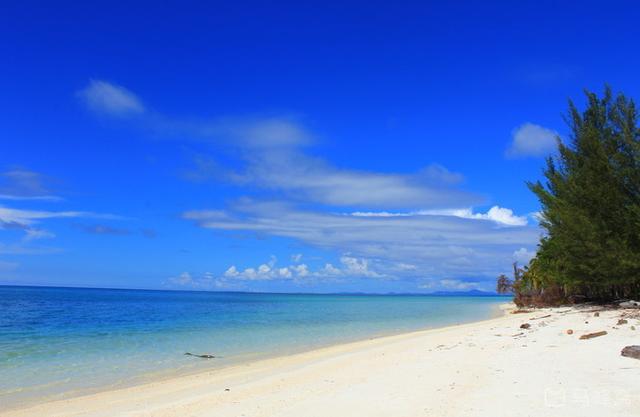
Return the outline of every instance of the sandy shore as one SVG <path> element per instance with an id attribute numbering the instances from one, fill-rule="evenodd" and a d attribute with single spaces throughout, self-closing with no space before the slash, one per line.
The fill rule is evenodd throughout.
<path id="1" fill-rule="evenodd" d="M 640 319 L 627 317 L 628 324 L 616 325 L 621 315 L 630 316 L 635 310 L 602 311 L 596 318 L 594 308 L 561 308 L 539 310 L 522 314 L 509 314 L 492 320 L 341 345 L 286 357 L 265 360 L 235 367 L 188 376 L 0 413 L 1 417 L 144 416 L 180 417 L 197 416 L 235 417 L 286 416 L 290 417 L 403 416 L 563 416 L 625 416 L 640 415 L 640 360 L 622 357 L 619 352 L 626 345 L 640 345 Z M 580 335 L 605 329 L 608 335 L 588 340 L 579 340 Z M 530 329 L 519 329 L 522 323 L 530 323 Z"/>

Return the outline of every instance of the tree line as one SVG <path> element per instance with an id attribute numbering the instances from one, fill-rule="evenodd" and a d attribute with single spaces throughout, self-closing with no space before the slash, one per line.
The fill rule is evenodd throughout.
<path id="1" fill-rule="evenodd" d="M 586 301 L 609 301 L 624 298 L 640 298 L 640 133 L 635 103 L 623 94 L 613 95 L 608 86 L 600 97 L 592 92 L 586 91 L 586 108 L 581 111 L 570 100 L 568 114 L 564 117 L 570 128 L 570 134 L 565 143 L 557 137 L 557 155 L 547 158 L 543 181 L 529 182 L 528 187 L 539 199 L 541 206 L 539 220 L 544 232 L 539 243 L 536 255 L 524 269 L 514 265 L 514 275 L 511 279 L 503 275 L 498 278 L 498 292 L 513 292 L 517 303 L 521 305 L 547 305 Z"/>

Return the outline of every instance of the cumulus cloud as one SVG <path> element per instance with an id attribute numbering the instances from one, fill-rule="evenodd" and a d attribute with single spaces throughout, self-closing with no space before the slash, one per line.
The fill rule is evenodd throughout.
<path id="1" fill-rule="evenodd" d="M 145 108 L 140 99 L 132 92 L 121 86 L 100 80 L 91 80 L 88 86 L 81 90 L 77 93 L 78 97 L 86 104 L 89 109 L 97 113 L 110 116 L 121 117 L 129 116 L 145 112 Z"/>
<path id="2" fill-rule="evenodd" d="M 513 256 L 513 260 L 517 262 L 522 265 L 527 265 L 536 254 L 536 251 L 530 251 L 524 247 L 514 251 Z"/>
<path id="3" fill-rule="evenodd" d="M 342 273 L 348 276 L 374 277 L 376 278 L 384 276 L 374 271 L 369 268 L 369 261 L 366 259 L 360 259 L 355 257 L 349 256 L 341 256 L 340 261 L 345 267 Z"/>
<path id="4" fill-rule="evenodd" d="M 177 276 L 171 278 L 165 283 L 169 286 L 208 290 L 238 288 L 246 288 L 246 283 L 260 281 L 286 281 L 296 284 L 307 284 L 322 281 L 333 281 L 343 278 L 383 278 L 387 276 L 372 269 L 370 261 L 371 260 L 345 255 L 340 258 L 340 265 L 336 267 L 330 263 L 326 263 L 321 267 L 314 269 L 303 263 L 292 264 L 281 267 L 277 266 L 277 259 L 272 256 L 270 260 L 255 267 L 238 268 L 234 265 L 228 267 L 224 273 L 217 275 L 209 272 L 197 277 L 188 272 L 184 272 Z"/>
<path id="5" fill-rule="evenodd" d="M 248 267 L 241 270 L 234 265 L 230 266 L 223 274 L 224 278 L 250 281 L 263 280 L 301 280 L 307 278 L 330 278 L 339 276 L 352 277 L 360 277 L 379 278 L 385 276 L 370 269 L 369 260 L 345 255 L 340 258 L 341 267 L 335 267 L 330 263 L 326 263 L 323 267 L 313 270 L 307 265 L 303 263 L 297 263 L 282 267 L 276 267 L 277 260 L 273 256 L 268 263 L 264 263 L 256 267 Z"/>
<path id="6" fill-rule="evenodd" d="M 557 132 L 535 124 L 529 123 L 525 123 L 514 130 L 512 134 L 512 142 L 506 152 L 506 156 L 510 158 L 531 157 L 539 157 L 548 155 L 556 149 L 558 134 Z"/>

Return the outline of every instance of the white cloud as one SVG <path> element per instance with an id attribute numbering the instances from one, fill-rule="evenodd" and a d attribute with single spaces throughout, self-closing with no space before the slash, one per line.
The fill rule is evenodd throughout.
<path id="1" fill-rule="evenodd" d="M 478 203 L 483 199 L 477 195 L 453 187 L 464 179 L 461 174 L 452 172 L 437 164 L 432 164 L 413 173 L 398 173 L 367 171 L 337 167 L 320 158 L 313 157 L 305 150 L 305 146 L 314 143 L 314 136 L 302 124 L 290 117 L 219 118 L 212 120 L 197 121 L 176 119 L 166 115 L 156 113 L 145 115 L 144 126 L 164 137 L 221 144 L 243 160 L 244 167 L 238 171 L 224 168 L 214 163 L 205 163 L 200 159 L 196 170 L 188 173 L 187 177 L 200 181 L 212 175 L 240 186 L 258 187 L 265 190 L 286 193 L 289 198 L 334 206 L 401 208 L 465 206 Z M 93 80 L 80 94 L 89 106 L 102 113 L 117 115 L 139 114 L 145 111 L 141 101 L 132 93 L 122 87 L 105 82 Z"/>
<path id="2" fill-rule="evenodd" d="M 493 206 L 485 213 L 474 213 L 471 208 L 455 209 L 446 209 L 422 210 L 411 212 L 389 212 L 385 211 L 379 212 L 354 212 L 349 214 L 358 217 L 400 217 L 423 216 L 450 216 L 468 219 L 485 220 L 489 220 L 502 225 L 509 226 L 522 226 L 527 225 L 527 216 L 516 216 L 511 209 L 504 208 L 497 206 Z"/>
<path id="3" fill-rule="evenodd" d="M 361 259 L 350 256 L 342 256 L 340 259 L 341 262 L 345 267 L 342 273 L 348 276 L 363 277 L 381 277 L 382 275 L 376 272 L 369 269 L 369 262 L 365 259 Z"/>
<path id="4" fill-rule="evenodd" d="M 442 207 L 476 203 L 481 200 L 479 196 L 452 187 L 459 174 L 447 172 L 441 167 L 429 167 L 417 173 L 411 174 L 373 172 L 338 168 L 320 159 L 311 157 L 304 153 L 294 149 L 272 149 L 261 152 L 250 152 L 245 155 L 245 169 L 241 172 L 227 174 L 226 179 L 240 186 L 253 186 L 275 192 L 284 192 L 290 198 L 333 206 L 401 208 L 414 207 Z"/>
<path id="5" fill-rule="evenodd" d="M 445 289 L 459 291 L 464 291 L 473 289 L 477 289 L 479 283 L 473 282 L 465 282 L 460 280 L 454 279 L 444 279 L 439 281 L 440 286 Z"/>
<path id="6" fill-rule="evenodd" d="M 192 277 L 190 273 L 186 272 L 182 272 L 179 276 L 169 279 L 173 284 L 182 285 L 190 285 L 194 282 Z"/>
<path id="7" fill-rule="evenodd" d="M 27 243 L 36 240 L 55 238 L 55 234 L 49 231 L 34 226 L 45 220 L 61 218 L 96 218 L 117 219 L 120 217 L 114 215 L 75 211 L 54 211 L 17 209 L 3 206 L 0 206 L 0 229 L 14 229 L 21 230 L 24 234 L 22 242 Z M 18 248 L 13 249 L 18 250 Z"/>
<path id="8" fill-rule="evenodd" d="M 551 153 L 556 149 L 558 133 L 557 132 L 532 123 L 525 123 L 514 130 L 512 134 L 512 142 L 506 152 L 506 156 L 510 158 L 529 157 L 538 157 L 545 156 Z"/>
<path id="9" fill-rule="evenodd" d="M 18 209 L 0 206 L 0 223 L 18 224 L 24 226 L 30 226 L 39 221 L 44 219 L 61 218 L 77 218 L 82 217 L 115 219 L 119 218 L 118 216 L 78 211 L 56 211 L 28 210 Z"/>
<path id="10" fill-rule="evenodd" d="M 205 161 L 189 176 L 200 181 L 211 179 L 226 181 L 248 191 L 277 198 L 285 203 L 241 199 L 225 210 L 191 210 L 182 216 L 206 228 L 242 233 L 253 232 L 262 238 L 271 236 L 288 238 L 317 248 L 335 251 L 345 258 L 338 266 L 327 264 L 320 270 L 294 259 L 292 265 L 277 267 L 272 262 L 242 269 L 233 266 L 215 280 L 228 282 L 275 279 L 312 279 L 320 275 L 346 277 L 346 273 L 367 277 L 417 276 L 443 280 L 466 276 L 494 276 L 501 272 L 516 249 L 532 246 L 538 239 L 539 229 L 527 226 L 527 217 L 516 216 L 511 209 L 494 206 L 485 213 L 475 213 L 470 209 L 449 209 L 453 207 L 469 207 L 481 205 L 484 198 L 460 188 L 462 175 L 435 164 L 405 172 L 387 172 L 339 166 L 314 155 L 310 147 L 317 138 L 293 117 L 227 118 L 199 121 L 182 120 L 147 111 L 135 95 L 119 87 L 132 102 L 125 113 L 138 113 L 146 126 L 164 137 L 221 145 L 237 169 L 227 169 L 218 161 Z M 549 130 L 528 123 L 514 133 L 513 156 L 542 152 L 528 138 Z M 349 215 L 332 213 L 341 210 L 359 210 Z"/>
<path id="11" fill-rule="evenodd" d="M 303 254 L 299 253 L 291 256 L 291 258 L 292 262 L 297 263 L 301 262 L 302 258 L 303 258 Z"/>
<path id="12" fill-rule="evenodd" d="M 292 277 L 293 275 L 290 269 L 286 267 L 282 268 L 280 268 L 276 271 L 278 271 L 278 276 L 283 279 L 288 279 Z"/>
<path id="13" fill-rule="evenodd" d="M 50 181 L 39 173 L 25 169 L 20 168 L 16 168 L 0 173 L 0 200 L 23 201 L 61 201 L 62 198 L 52 195 L 46 184 Z"/>
<path id="14" fill-rule="evenodd" d="M 173 288 L 182 288 L 200 290 L 237 290 L 246 289 L 242 283 L 229 281 L 223 277 L 217 279 L 213 274 L 209 272 L 196 276 L 188 272 L 183 272 L 179 275 L 168 279 L 164 284 L 166 287 Z"/>
<path id="15" fill-rule="evenodd" d="M 530 251 L 523 247 L 517 250 L 513 253 L 513 260 L 517 262 L 522 265 L 527 265 L 536 254 L 536 251 Z"/>
<path id="16" fill-rule="evenodd" d="M 326 263 L 323 268 L 319 271 L 319 274 L 325 276 L 337 276 L 342 274 L 341 270 L 335 267 L 330 263 Z"/>
<path id="17" fill-rule="evenodd" d="M 494 221 L 488 221 L 489 215 L 485 214 L 479 218 L 465 218 L 449 215 L 425 215 L 421 214 L 385 217 L 350 216 L 326 212 L 301 210 L 289 204 L 272 202 L 262 202 L 245 199 L 232 206 L 226 212 L 207 212 L 193 211 L 184 213 L 184 218 L 193 220 L 202 227 L 219 230 L 244 232 L 251 231 L 263 236 L 274 236 L 290 238 L 317 248 L 350 254 L 345 256 L 369 260 L 366 266 L 370 268 L 372 259 L 376 259 L 383 268 L 376 269 L 375 273 L 386 276 L 437 277 L 445 278 L 465 276 L 496 276 L 510 263 L 514 250 L 535 245 L 539 237 L 539 228 L 526 226 L 526 221 L 507 227 Z M 400 269 L 397 264 L 412 265 L 416 268 Z M 353 265 L 351 271 L 357 271 L 358 265 Z M 491 215 L 505 222 L 503 217 Z M 343 266 L 340 271 L 349 270 Z"/>
<path id="18" fill-rule="evenodd" d="M 0 194 L 0 200 L 21 201 L 43 201 L 54 202 L 64 200 L 60 197 L 51 195 L 35 196 L 19 196 L 3 194 Z"/>
<path id="19" fill-rule="evenodd" d="M 102 80 L 91 80 L 88 86 L 77 93 L 78 95 L 91 110 L 97 113 L 112 116 L 121 117 L 144 113 L 145 107 L 137 96 L 125 88 Z"/>
<path id="20" fill-rule="evenodd" d="M 239 269 L 234 265 L 230 266 L 222 275 L 221 279 L 226 279 L 229 283 L 233 280 L 244 281 L 257 281 L 286 280 L 300 283 L 312 280 L 334 279 L 335 277 L 364 278 L 382 278 L 386 276 L 371 269 L 369 259 L 359 258 L 347 255 L 343 255 L 340 259 L 341 267 L 339 268 L 334 266 L 330 263 L 326 263 L 323 267 L 313 270 L 307 265 L 298 263 L 282 267 L 276 267 L 277 260 L 273 256 L 269 262 L 261 264 L 257 267 L 248 267 L 243 269 Z M 186 274 L 184 281 L 188 281 Z M 171 281 L 175 284 L 177 279 Z"/>
<path id="21" fill-rule="evenodd" d="M 22 240 L 29 241 L 43 239 L 47 239 L 54 238 L 55 234 L 46 230 L 33 228 L 28 228 L 24 230 L 26 234 Z"/>

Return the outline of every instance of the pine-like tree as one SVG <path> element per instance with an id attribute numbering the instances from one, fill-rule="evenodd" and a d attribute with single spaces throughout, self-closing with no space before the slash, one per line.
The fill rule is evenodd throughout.
<path id="1" fill-rule="evenodd" d="M 586 93 L 588 105 L 582 114 L 571 101 L 567 120 L 572 132 L 567 144 L 558 141 L 558 156 L 548 158 L 544 174 L 546 182 L 528 183 L 529 188 L 539 197 L 542 207 L 541 225 L 547 233 L 540 243 L 538 253 L 534 261 L 535 268 L 525 275 L 529 288 L 535 287 L 542 291 L 553 289 L 555 293 L 592 299 L 612 299 L 640 295 L 640 131 L 638 127 L 636 109 L 633 101 L 621 94 L 614 98 L 608 87 L 602 97 L 590 92 Z"/>

